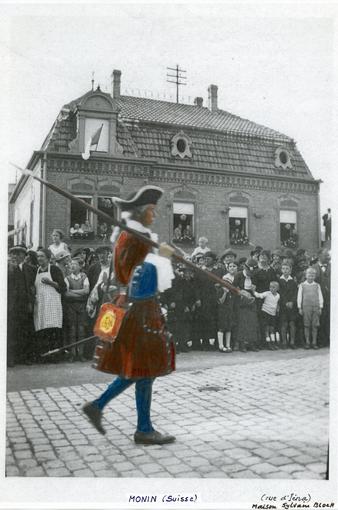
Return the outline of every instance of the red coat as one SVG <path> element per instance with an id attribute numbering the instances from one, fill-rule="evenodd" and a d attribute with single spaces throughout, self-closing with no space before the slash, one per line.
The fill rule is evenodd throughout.
<path id="1" fill-rule="evenodd" d="M 164 320 L 157 297 L 143 301 L 139 301 L 132 304 L 125 317 L 117 337 L 110 350 L 109 356 L 105 355 L 105 360 L 101 370 L 116 374 L 126 378 L 142 378 L 162 376 L 171 373 L 175 368 L 175 349 L 173 341 L 166 329 Z M 115 246 L 114 261 L 116 278 L 121 285 L 128 285 L 136 266 L 142 263 L 148 252 L 151 251 L 151 247 L 126 232 L 121 232 Z"/>

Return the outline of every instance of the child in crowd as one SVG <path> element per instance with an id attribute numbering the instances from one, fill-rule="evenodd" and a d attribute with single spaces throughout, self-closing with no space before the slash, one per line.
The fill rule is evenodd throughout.
<path id="1" fill-rule="evenodd" d="M 280 309 L 280 325 L 282 342 L 281 346 L 284 350 L 289 343 L 291 349 L 295 349 L 296 326 L 297 314 L 297 294 L 298 288 L 297 283 L 291 276 L 291 267 L 289 263 L 284 262 L 281 267 L 282 274 L 279 279 Z"/>
<path id="2" fill-rule="evenodd" d="M 231 332 L 233 328 L 235 316 L 234 311 L 234 304 L 235 296 L 225 287 L 216 286 L 218 301 L 218 339 L 219 351 L 226 353 L 232 352 L 231 343 Z M 228 273 L 223 276 L 223 280 L 227 281 L 228 283 L 232 284 L 238 268 L 236 262 L 232 261 L 228 263 Z M 224 334 L 225 336 L 225 347 L 224 345 Z"/>
<path id="3" fill-rule="evenodd" d="M 81 271 L 81 264 L 79 259 L 74 258 L 71 263 L 71 274 L 64 279 L 67 286 L 67 291 L 65 295 L 66 303 L 66 318 L 69 335 L 69 339 L 70 343 L 76 342 L 81 339 L 85 338 L 86 310 L 86 303 L 89 292 L 89 282 L 85 273 Z M 72 359 L 77 359 L 84 362 L 84 344 L 80 344 L 72 349 Z"/>
<path id="4" fill-rule="evenodd" d="M 279 304 L 280 296 L 278 292 L 279 288 L 278 282 L 272 281 L 269 286 L 270 291 L 260 292 L 253 292 L 256 298 L 264 299 L 262 306 L 262 324 L 264 329 L 266 342 L 267 347 L 272 350 L 278 349 L 279 335 L 276 335 L 276 319 L 279 309 Z"/>
<path id="5" fill-rule="evenodd" d="M 204 255 L 206 253 L 210 251 L 210 248 L 206 245 L 208 245 L 208 239 L 205 237 L 200 237 L 198 240 L 198 245 L 194 250 L 191 255 L 192 260 L 194 260 L 197 255 L 200 254 Z"/>
<path id="6" fill-rule="evenodd" d="M 315 282 L 316 272 L 314 268 L 311 267 L 306 270 L 306 280 L 300 284 L 298 290 L 297 303 L 299 312 L 303 319 L 305 342 L 305 349 L 309 349 L 311 346 L 310 340 L 312 335 L 312 346 L 314 349 L 318 349 L 317 341 L 317 337 L 320 321 L 320 317 L 323 307 L 323 297 L 319 283 Z"/>

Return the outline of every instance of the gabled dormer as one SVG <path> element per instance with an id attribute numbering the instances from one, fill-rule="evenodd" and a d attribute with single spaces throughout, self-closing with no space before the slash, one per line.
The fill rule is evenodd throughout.
<path id="1" fill-rule="evenodd" d="M 96 90 L 85 94 L 75 106 L 74 111 L 76 118 L 77 131 L 76 136 L 69 144 L 69 152 L 76 154 L 80 153 L 84 153 L 90 139 L 100 130 L 100 134 L 98 142 L 94 149 L 95 155 L 105 155 L 109 156 L 123 153 L 123 149 L 117 140 L 117 124 L 118 108 L 114 105 L 110 95 L 101 91 L 99 86 Z"/>

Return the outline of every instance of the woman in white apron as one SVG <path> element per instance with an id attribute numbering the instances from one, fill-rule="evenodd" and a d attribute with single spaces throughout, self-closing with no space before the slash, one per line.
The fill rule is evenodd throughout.
<path id="1" fill-rule="evenodd" d="M 34 324 L 36 333 L 37 345 L 37 352 L 40 354 L 49 350 L 58 348 L 62 346 L 62 331 L 63 317 L 61 296 L 66 291 L 66 287 L 61 270 L 57 267 L 50 264 L 51 252 L 47 249 L 41 249 L 37 252 L 37 256 L 39 265 L 35 281 L 35 288 L 36 294 L 34 310 Z"/>

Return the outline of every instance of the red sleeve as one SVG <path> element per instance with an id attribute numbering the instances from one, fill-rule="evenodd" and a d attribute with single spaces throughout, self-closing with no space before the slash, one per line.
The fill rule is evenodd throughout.
<path id="1" fill-rule="evenodd" d="M 144 243 L 136 238 L 131 234 L 127 232 L 122 232 L 119 237 L 116 243 L 114 253 L 114 263 L 115 273 L 118 281 L 124 285 L 128 284 L 133 271 L 136 266 L 142 263 L 147 254 L 151 249 L 150 245 Z"/>

